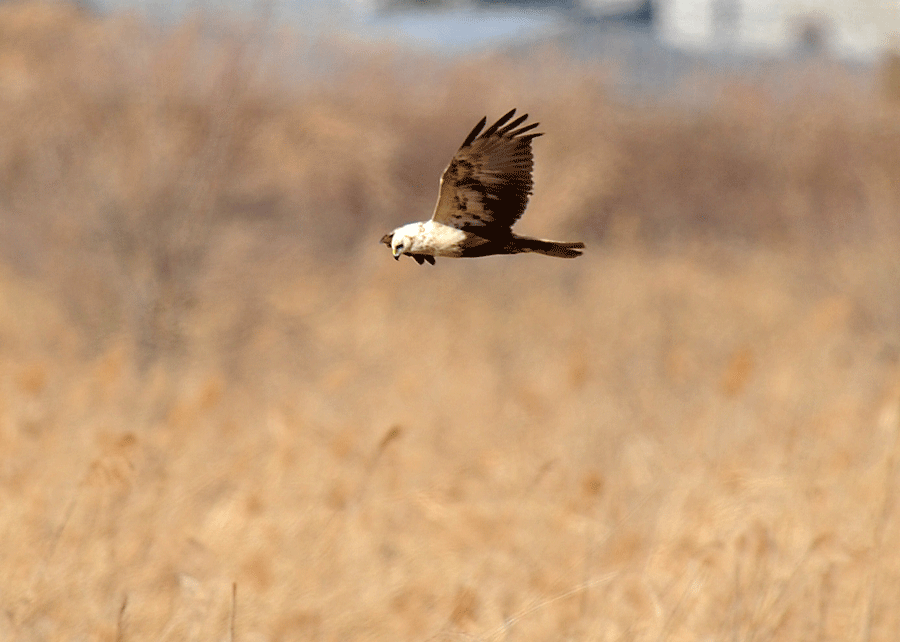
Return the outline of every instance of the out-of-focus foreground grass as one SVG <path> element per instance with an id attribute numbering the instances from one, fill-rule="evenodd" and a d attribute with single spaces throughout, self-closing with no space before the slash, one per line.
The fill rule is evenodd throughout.
<path id="1" fill-rule="evenodd" d="M 609 71 L 546 50 L 522 60 L 488 56 L 449 63 L 327 40 L 329 69 L 289 74 L 257 44 L 254 28 L 212 30 L 203 19 L 165 30 L 123 16 L 99 19 L 59 5 L 3 5 L 0 14 L 0 631 L 2 639 L 157 640 L 425 640 L 895 640 L 900 623 L 900 535 L 897 458 L 900 421 L 900 110 L 889 101 L 891 73 L 870 93 L 844 80 L 805 89 L 799 72 L 790 99 L 774 99 L 760 82 L 731 82 L 709 107 L 617 102 L 605 88 Z M 574 262 L 531 256 L 438 262 L 436 268 L 395 261 L 377 241 L 389 228 L 429 216 L 443 166 L 477 118 L 498 116 L 514 105 L 533 114 L 547 135 L 536 141 L 536 193 L 519 231 L 588 242 L 587 256 Z"/>

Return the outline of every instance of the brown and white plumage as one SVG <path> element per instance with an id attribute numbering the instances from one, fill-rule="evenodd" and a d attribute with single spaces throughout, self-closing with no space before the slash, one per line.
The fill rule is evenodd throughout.
<path id="1" fill-rule="evenodd" d="M 426 261 L 434 265 L 434 257 L 477 257 L 498 254 L 533 252 L 561 258 L 573 258 L 581 255 L 584 244 L 580 242 L 567 243 L 517 236 L 510 228 L 524 214 L 533 185 L 532 175 L 533 163 L 531 141 L 542 133 L 531 133 L 539 124 L 535 123 L 522 126 L 528 117 L 527 113 L 511 121 L 515 113 L 514 108 L 482 133 L 487 121 L 484 117 L 470 133 L 442 175 L 438 201 L 431 220 L 405 225 L 384 236 L 381 241 L 390 247 L 395 258 L 407 253 L 421 264 Z"/>

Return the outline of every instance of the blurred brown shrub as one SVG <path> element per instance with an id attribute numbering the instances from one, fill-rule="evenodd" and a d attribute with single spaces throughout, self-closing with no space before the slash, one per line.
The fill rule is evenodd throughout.
<path id="1" fill-rule="evenodd" d="M 3 261 L 53 287 L 77 326 L 102 345 L 110 335 L 124 332 L 148 353 L 182 350 L 187 339 L 186 314 L 219 298 L 222 286 L 247 308 L 234 314 L 246 325 L 258 306 L 256 284 L 293 261 L 312 260 L 319 269 L 339 270 L 383 232 L 403 222 L 426 217 L 433 206 L 439 173 L 474 120 L 516 106 L 533 114 L 548 135 L 536 143 L 536 193 L 523 229 L 645 244 L 702 239 L 827 248 L 846 241 L 900 235 L 900 115 L 840 85 L 779 101 L 751 81 L 734 80 L 708 108 L 685 108 L 674 101 L 634 107 L 612 99 L 598 64 L 574 62 L 550 48 L 518 59 L 494 55 L 439 62 L 401 50 L 323 40 L 319 71 L 273 66 L 280 40 L 262 37 L 258 29 L 196 17 L 167 32 L 127 17 L 98 17 L 64 4 L 24 3 L 0 7 L 0 202 Z"/>

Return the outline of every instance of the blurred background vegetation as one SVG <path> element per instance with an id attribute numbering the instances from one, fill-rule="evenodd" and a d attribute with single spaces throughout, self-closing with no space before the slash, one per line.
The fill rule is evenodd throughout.
<path id="1" fill-rule="evenodd" d="M 0 621 L 3 639 L 168 639 L 893 640 L 900 627 L 900 534 L 897 461 L 900 418 L 900 58 L 890 52 L 856 63 L 821 51 L 766 57 L 643 53 L 646 40 L 607 26 L 574 39 L 540 38 L 446 53 L 333 28 L 313 33 L 280 22 L 264 7 L 252 16 L 205 12 L 165 22 L 125 11 L 99 12 L 63 3 L 0 4 Z M 396 264 L 378 240 L 387 230 L 431 214 L 440 173 L 474 122 L 513 108 L 530 113 L 547 135 L 535 141 L 535 196 L 517 231 L 587 242 L 587 256 L 571 263 L 532 256 Z"/>

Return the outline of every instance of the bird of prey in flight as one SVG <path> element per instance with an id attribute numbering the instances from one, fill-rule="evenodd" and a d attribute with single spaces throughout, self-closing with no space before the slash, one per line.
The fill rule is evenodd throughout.
<path id="1" fill-rule="evenodd" d="M 583 242 L 560 242 L 520 236 L 512 232 L 511 227 L 524 213 L 533 185 L 532 173 L 533 165 L 531 142 L 542 133 L 530 133 L 539 123 L 520 126 L 528 117 L 527 113 L 511 121 L 515 113 L 513 109 L 484 131 L 487 119 L 483 118 L 470 133 L 442 175 L 438 201 L 432 218 L 427 221 L 406 224 L 383 236 L 381 242 L 391 248 L 394 257 L 399 260 L 401 254 L 409 255 L 421 265 L 426 261 L 433 265 L 436 257 L 479 257 L 491 255 L 533 252 L 559 258 L 574 258 L 580 256 L 584 247 Z"/>

